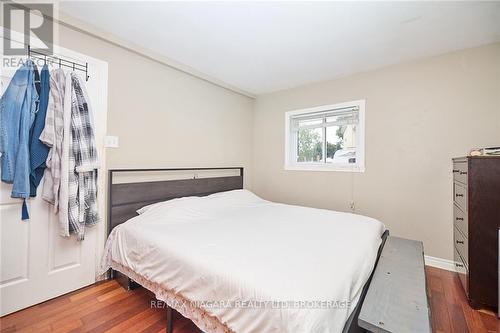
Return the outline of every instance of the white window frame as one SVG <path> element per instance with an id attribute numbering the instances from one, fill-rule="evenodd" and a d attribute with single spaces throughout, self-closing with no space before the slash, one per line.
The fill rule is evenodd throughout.
<path id="1" fill-rule="evenodd" d="M 365 172 L 365 100 L 357 100 L 348 102 L 302 109 L 285 112 L 285 139 L 284 170 L 310 171 L 331 171 L 354 172 Z M 357 130 L 356 163 L 351 164 L 341 163 L 298 162 L 293 159 L 293 152 L 296 148 L 296 142 L 292 145 L 291 121 L 292 117 L 299 115 L 306 115 L 310 113 L 315 113 L 328 111 L 351 107 L 358 107 L 359 122 L 357 126 Z"/>

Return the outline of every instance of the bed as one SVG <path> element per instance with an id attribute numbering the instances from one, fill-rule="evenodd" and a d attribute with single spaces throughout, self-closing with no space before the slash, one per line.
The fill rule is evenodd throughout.
<path id="1" fill-rule="evenodd" d="M 382 223 L 374 219 L 360 215 L 281 204 L 264 200 L 251 192 L 243 189 L 243 168 L 199 169 L 130 169 L 109 171 L 110 190 L 108 207 L 109 215 L 109 233 L 102 264 L 102 270 L 112 269 L 120 272 L 154 293 L 157 298 L 192 321 L 204 332 L 354 332 L 362 331 L 357 325 L 357 316 L 386 237 L 388 233 Z M 113 177 L 120 173 L 166 171 L 191 171 L 195 175 L 206 170 L 236 170 L 238 174 L 226 176 L 141 182 L 113 183 Z"/>

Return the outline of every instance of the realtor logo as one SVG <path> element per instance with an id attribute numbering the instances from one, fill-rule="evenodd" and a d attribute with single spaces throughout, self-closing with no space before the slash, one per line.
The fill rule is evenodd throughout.
<path id="1" fill-rule="evenodd" d="M 27 54 L 28 50 L 28 45 L 31 45 L 31 49 L 49 55 L 53 54 L 54 31 L 53 27 L 54 7 L 52 3 L 15 3 L 9 2 L 3 4 L 3 20 L 5 29 L 4 31 L 5 35 L 3 39 L 3 55 L 7 55 L 11 56 L 18 55 L 22 56 Z M 24 42 L 22 46 L 14 47 L 11 42 L 11 30 L 21 29 L 24 34 Z M 45 46 L 41 47 L 35 47 L 29 42 L 32 37 L 37 39 Z"/>

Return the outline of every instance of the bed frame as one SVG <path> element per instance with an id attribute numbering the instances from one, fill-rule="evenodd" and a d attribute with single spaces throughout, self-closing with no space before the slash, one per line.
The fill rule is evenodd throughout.
<path id="1" fill-rule="evenodd" d="M 118 225 L 137 215 L 136 210 L 146 205 L 167 200 L 188 196 L 204 196 L 219 192 L 234 190 L 243 188 L 243 179 L 244 171 L 243 167 L 222 167 L 220 168 L 168 168 L 146 169 L 112 169 L 108 171 L 108 235 Z M 134 173 L 173 172 L 191 172 L 194 176 L 189 179 L 182 179 L 140 182 L 114 183 L 114 176 L 121 173 Z M 344 326 L 343 333 L 359 333 L 368 331 L 358 326 L 358 317 L 375 270 L 375 268 L 363 288 L 360 300 Z M 196 173 L 202 171 L 216 171 L 220 170 L 239 170 L 239 176 L 228 176 L 204 178 L 197 178 Z M 119 272 L 111 270 L 110 277 L 116 279 L 125 288 L 130 290 L 138 286 L 133 280 Z M 167 333 L 172 333 L 173 317 L 173 309 L 167 306 L 166 320 Z M 389 233 L 387 229 L 382 236 L 382 241 L 377 254 L 376 266 Z"/>

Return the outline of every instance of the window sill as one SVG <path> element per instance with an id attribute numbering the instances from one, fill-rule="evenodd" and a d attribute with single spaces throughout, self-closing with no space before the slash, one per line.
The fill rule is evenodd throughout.
<path id="1" fill-rule="evenodd" d="M 341 172 L 359 172 L 361 173 L 366 172 L 364 166 L 354 165 L 356 166 L 333 165 L 311 164 L 305 165 L 295 164 L 290 165 L 285 165 L 283 170 L 290 171 L 325 171 L 330 172 L 334 171 Z"/>

